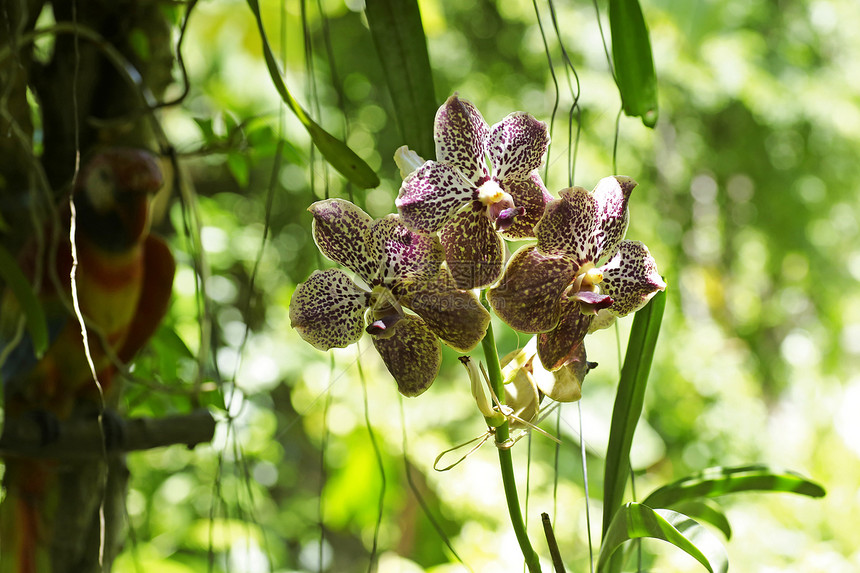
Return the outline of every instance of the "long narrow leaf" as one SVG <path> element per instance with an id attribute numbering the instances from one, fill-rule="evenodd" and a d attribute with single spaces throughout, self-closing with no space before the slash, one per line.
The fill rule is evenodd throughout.
<path id="1" fill-rule="evenodd" d="M 604 473 L 603 520 L 603 532 L 605 536 L 612 518 L 622 503 L 625 487 L 630 471 L 629 458 L 634 432 L 641 414 L 648 377 L 665 306 L 665 292 L 658 292 L 647 306 L 637 312 L 633 323 L 615 402 L 613 409 Z"/>
<path id="2" fill-rule="evenodd" d="M 344 143 L 327 132 L 311 118 L 289 91 L 283 79 L 281 72 L 266 36 L 259 5 L 258 0 L 246 0 L 255 17 L 262 42 L 264 58 L 271 78 L 276 88 L 283 100 L 307 130 L 316 146 L 325 158 L 334 168 L 355 185 L 364 189 L 373 188 L 379 185 L 379 178 L 371 168 L 353 151 Z"/>
<path id="3" fill-rule="evenodd" d="M 728 560 L 724 547 L 713 535 L 702 526 L 687 516 L 670 510 L 654 510 L 642 504 L 628 503 L 619 509 L 611 523 L 602 545 L 597 564 L 598 573 L 606 571 L 611 557 L 622 544 L 629 540 L 640 538 L 654 538 L 669 542 L 693 557 L 711 573 L 725 573 L 728 569 Z"/>
<path id="4" fill-rule="evenodd" d="M 609 0 L 609 15 L 614 66 L 617 82 L 621 95 L 624 112 L 629 116 L 640 116 L 647 127 L 654 127 L 658 117 L 657 83 L 648 31 L 638 0 Z"/>
<path id="5" fill-rule="evenodd" d="M 670 509 L 677 511 L 698 521 L 708 523 L 720 530 L 727 539 L 731 539 L 732 532 L 730 524 L 725 514 L 722 510 L 714 501 L 708 499 L 685 500 L 673 505 Z"/>
<path id="6" fill-rule="evenodd" d="M 417 0 L 367 0 L 366 5 L 367 20 L 386 79 L 403 141 L 424 158 L 430 158 L 434 153 L 433 127 L 436 105 L 431 67 L 419 8 Z"/>
<path id="7" fill-rule="evenodd" d="M 657 489 L 642 502 L 652 507 L 666 507 L 683 500 L 704 497 L 711 497 L 745 491 L 787 492 L 814 497 L 823 497 L 826 493 L 822 486 L 794 472 L 774 468 L 764 465 L 754 465 L 738 467 L 719 467 L 707 469 Z"/>
<path id="8" fill-rule="evenodd" d="M 18 264 L 8 251 L 0 245 L 0 275 L 16 298 L 25 318 L 25 323 L 33 345 L 33 351 L 37 357 L 41 357 L 48 347 L 49 338 L 46 318 L 42 307 L 30 283 L 22 272 Z"/>

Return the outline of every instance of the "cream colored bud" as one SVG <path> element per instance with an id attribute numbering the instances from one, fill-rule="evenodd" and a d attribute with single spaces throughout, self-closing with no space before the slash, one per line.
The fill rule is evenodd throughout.
<path id="1" fill-rule="evenodd" d="M 489 388 L 489 381 L 482 378 L 482 374 L 479 370 L 478 364 L 468 356 L 462 356 L 459 359 L 466 368 L 469 375 L 472 394 L 481 413 L 485 418 L 489 426 L 493 427 L 497 427 L 505 422 L 505 418 L 503 414 L 496 410 L 490 400 L 489 396 L 485 388 Z"/>
<path id="2" fill-rule="evenodd" d="M 395 162 L 400 171 L 401 178 L 404 179 L 426 162 L 425 160 L 414 151 L 405 146 L 401 146 L 396 151 L 394 155 Z"/>

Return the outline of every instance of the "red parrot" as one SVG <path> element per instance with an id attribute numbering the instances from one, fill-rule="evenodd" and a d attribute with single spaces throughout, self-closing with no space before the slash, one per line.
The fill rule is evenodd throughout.
<path id="1" fill-rule="evenodd" d="M 157 158 L 146 150 L 129 148 L 110 148 L 94 153 L 79 174 L 73 193 L 75 209 L 75 244 L 78 263 L 74 275 L 80 310 L 87 324 L 89 350 L 105 397 L 102 401 L 85 354 L 80 322 L 71 311 L 72 244 L 69 239 L 71 209 L 61 208 L 59 240 L 44 252 L 37 292 L 46 315 L 51 342 L 42 358 L 35 357 L 32 343 L 25 334 L 0 368 L 5 396 L 5 416 L 7 420 L 26 415 L 48 420 L 60 421 L 73 416 L 97 415 L 105 403 L 111 403 L 115 365 L 112 354 L 122 362 L 128 362 L 153 334 L 167 310 L 176 263 L 164 241 L 149 233 L 149 204 L 152 195 L 161 188 L 163 181 Z M 3 481 L 5 496 L 0 507 L 0 572 L 30 573 L 52 571 L 53 511 L 57 502 L 57 462 L 8 457 Z M 0 309 L 0 352 L 11 342 L 20 314 L 15 296 L 7 292 Z M 35 279 L 35 246 L 28 246 L 18 259 L 25 273 Z M 51 424 L 45 423 L 45 441 L 52 440 Z"/>

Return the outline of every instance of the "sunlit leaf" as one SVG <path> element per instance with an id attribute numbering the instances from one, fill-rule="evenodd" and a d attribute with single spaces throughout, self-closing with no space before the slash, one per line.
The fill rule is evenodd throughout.
<path id="1" fill-rule="evenodd" d="M 603 532 L 605 536 L 612 518 L 621 505 L 626 483 L 630 472 L 629 458 L 634 432 L 641 414 L 648 377 L 665 306 L 666 292 L 658 292 L 648 304 L 637 312 L 634 319 L 628 343 L 627 351 L 613 409 L 604 476 L 604 485 Z"/>
<path id="2" fill-rule="evenodd" d="M 404 143 L 423 157 L 428 158 L 434 154 L 433 123 L 437 105 L 435 100 L 432 74 L 418 2 L 414 0 L 366 0 L 366 13 L 369 26 L 385 76 Z"/>
<path id="3" fill-rule="evenodd" d="M 30 283 L 25 276 L 17 262 L 6 249 L 0 246 L 0 276 L 14 295 L 22 311 L 25 318 L 27 330 L 31 338 L 34 352 L 37 357 L 41 357 L 47 349 L 49 341 L 47 322 L 43 309 Z"/>
<path id="4" fill-rule="evenodd" d="M 728 560 L 724 547 L 715 536 L 691 518 L 680 513 L 663 509 L 654 510 L 642 504 L 628 503 L 617 511 L 603 540 L 597 564 L 598 573 L 606 571 L 611 557 L 620 546 L 627 541 L 639 538 L 653 538 L 668 542 L 692 556 L 711 573 L 725 573 L 728 569 Z"/>
<path id="5" fill-rule="evenodd" d="M 648 377 L 665 306 L 665 292 L 658 292 L 648 305 L 636 313 L 629 338 L 626 355 L 613 409 L 604 473 L 603 514 L 603 533 L 604 539 L 612 519 L 622 504 L 626 483 L 630 473 L 630 451 L 636 427 L 641 414 Z M 621 563 L 617 556 L 611 562 L 608 571 L 619 571 Z"/>
<path id="6" fill-rule="evenodd" d="M 707 469 L 657 489 L 642 502 L 652 507 L 665 507 L 682 500 L 703 497 L 711 497 L 744 491 L 789 492 L 812 497 L 823 497 L 826 493 L 822 486 L 794 472 L 772 468 L 763 464 L 738 467 L 719 467 Z"/>
<path id="7" fill-rule="evenodd" d="M 353 151 L 344 143 L 327 132 L 311 118 L 289 91 L 283 79 L 281 72 L 266 36 L 259 5 L 258 0 L 246 0 L 249 6 L 254 14 L 262 42 L 264 57 L 269 74 L 278 92 L 283 100 L 307 130 L 315 145 L 326 159 L 334 168 L 355 185 L 364 189 L 377 187 L 380 181 L 375 172 Z"/>
<path id="8" fill-rule="evenodd" d="M 640 116 L 647 127 L 654 127 L 658 117 L 657 83 L 648 30 L 638 0 L 609 0 L 609 15 L 614 66 L 616 78 L 621 95 L 624 112 L 629 116 Z"/>
<path id="9" fill-rule="evenodd" d="M 672 505 L 671 509 L 679 512 L 701 522 L 709 523 L 718 529 L 725 535 L 726 539 L 730 539 L 732 534 L 731 526 L 725 514 L 719 506 L 711 500 L 707 499 L 698 499 L 696 500 L 686 500 Z"/>

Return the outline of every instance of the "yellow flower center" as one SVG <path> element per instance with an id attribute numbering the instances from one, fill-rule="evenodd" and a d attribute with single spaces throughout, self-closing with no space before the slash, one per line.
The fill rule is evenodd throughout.
<path id="1" fill-rule="evenodd" d="M 498 203 L 506 199 L 512 202 L 511 196 L 503 190 L 495 180 L 489 179 L 478 188 L 478 199 L 483 205 L 488 206 Z"/>
<path id="2" fill-rule="evenodd" d="M 591 261 L 583 265 L 577 272 L 569 288 L 571 292 L 589 291 L 599 293 L 600 289 L 598 285 L 604 278 L 601 270 L 595 266 Z"/>

